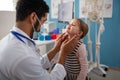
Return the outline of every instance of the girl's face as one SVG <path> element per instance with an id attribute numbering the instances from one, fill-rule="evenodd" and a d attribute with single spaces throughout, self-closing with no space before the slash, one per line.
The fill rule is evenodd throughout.
<path id="1" fill-rule="evenodd" d="M 80 27 L 78 21 L 75 19 L 71 20 L 70 22 L 66 27 L 66 32 L 71 36 L 78 34 L 80 34 Z"/>

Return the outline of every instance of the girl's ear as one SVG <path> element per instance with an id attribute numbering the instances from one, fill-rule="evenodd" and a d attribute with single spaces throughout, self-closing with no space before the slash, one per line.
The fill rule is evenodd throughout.
<path id="1" fill-rule="evenodd" d="M 81 31 L 79 32 L 80 38 L 83 36 L 83 31 Z"/>

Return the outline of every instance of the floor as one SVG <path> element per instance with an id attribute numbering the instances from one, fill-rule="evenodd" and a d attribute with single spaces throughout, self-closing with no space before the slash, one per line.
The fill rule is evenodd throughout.
<path id="1" fill-rule="evenodd" d="M 97 69 L 92 70 L 88 75 L 90 78 L 90 80 L 120 80 L 120 69 L 116 68 L 112 68 L 110 67 L 107 72 L 106 77 L 103 77 L 103 74 Z"/>

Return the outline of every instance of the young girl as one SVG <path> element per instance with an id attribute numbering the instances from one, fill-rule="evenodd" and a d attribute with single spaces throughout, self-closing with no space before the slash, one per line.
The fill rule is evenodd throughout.
<path id="1" fill-rule="evenodd" d="M 68 34 L 68 35 L 70 39 L 73 35 L 78 34 L 80 35 L 79 41 L 72 53 L 71 52 L 68 56 L 67 54 L 67 58 L 64 65 L 67 72 L 67 74 L 64 80 L 85 80 L 87 75 L 88 68 L 87 53 L 85 44 L 82 42 L 82 38 L 86 35 L 88 31 L 88 27 L 87 24 L 86 24 L 80 19 L 73 19 L 66 27 L 66 32 L 64 33 Z"/>

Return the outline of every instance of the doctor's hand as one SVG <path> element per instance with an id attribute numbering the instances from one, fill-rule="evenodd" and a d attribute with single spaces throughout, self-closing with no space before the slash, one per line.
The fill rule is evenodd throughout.
<path id="1" fill-rule="evenodd" d="M 59 53 L 62 43 L 62 41 L 63 43 L 65 39 L 66 41 L 66 39 L 68 35 L 67 35 L 64 33 L 60 35 L 56 40 L 53 48 L 49 51 L 48 50 L 48 54 L 47 54 L 50 61 L 52 60 L 57 53 L 58 51 Z"/>
<path id="2" fill-rule="evenodd" d="M 64 43 L 64 41 L 68 36 L 68 35 L 64 33 L 62 34 L 56 39 L 53 49 L 56 53 L 59 52 L 62 44 L 63 41 Z"/>
<path id="3" fill-rule="evenodd" d="M 63 64 L 64 64 L 64 62 L 66 58 L 67 55 L 71 53 L 77 44 L 79 40 L 79 35 L 76 35 L 74 36 L 70 39 L 67 38 L 62 42 L 59 54 L 58 63 Z"/>

